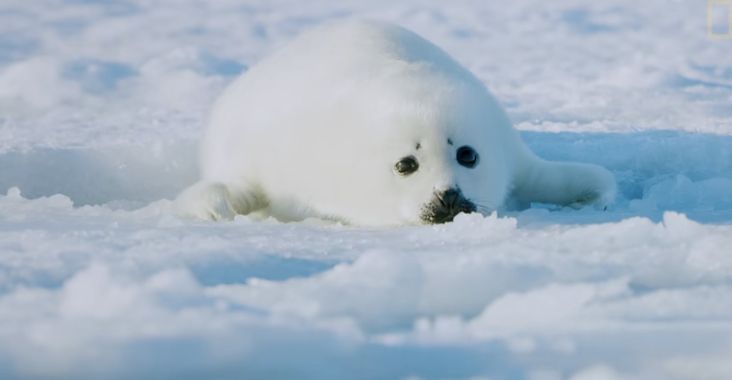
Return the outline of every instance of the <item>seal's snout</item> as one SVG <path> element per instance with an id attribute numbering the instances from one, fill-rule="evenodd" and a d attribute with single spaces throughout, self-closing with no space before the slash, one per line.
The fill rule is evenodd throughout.
<path id="1" fill-rule="evenodd" d="M 464 196 L 459 188 L 449 188 L 449 189 L 441 191 L 435 193 L 432 201 L 425 206 L 422 216 L 423 221 L 433 224 L 444 223 L 452 221 L 456 215 L 462 212 L 469 213 L 476 211 L 476 206 Z"/>
<path id="2" fill-rule="evenodd" d="M 463 198 L 462 194 L 459 190 L 453 189 L 449 189 L 443 192 L 438 193 L 434 194 L 443 206 L 449 209 L 454 209 L 458 207 Z"/>

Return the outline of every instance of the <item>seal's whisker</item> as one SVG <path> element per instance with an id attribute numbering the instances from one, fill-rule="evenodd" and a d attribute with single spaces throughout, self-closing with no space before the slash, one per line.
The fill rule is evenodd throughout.
<path id="1" fill-rule="evenodd" d="M 491 214 L 496 211 L 495 207 L 488 206 L 484 204 L 478 202 L 472 201 L 475 205 L 476 209 L 476 211 L 482 214 L 487 215 Z"/>

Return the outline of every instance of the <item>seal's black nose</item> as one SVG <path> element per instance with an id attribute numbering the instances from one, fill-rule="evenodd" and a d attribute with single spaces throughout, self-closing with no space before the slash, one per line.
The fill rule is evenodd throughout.
<path id="1" fill-rule="evenodd" d="M 453 209 L 457 207 L 459 202 L 462 195 L 460 191 L 451 188 L 441 193 L 437 193 L 436 196 L 447 209 Z"/>
<path id="2" fill-rule="evenodd" d="M 429 223 L 445 223 L 453 220 L 456 215 L 462 212 L 469 213 L 476 211 L 476 206 L 470 201 L 466 199 L 459 188 L 451 188 L 438 192 L 436 192 L 433 201 L 426 205 L 421 219 Z"/>

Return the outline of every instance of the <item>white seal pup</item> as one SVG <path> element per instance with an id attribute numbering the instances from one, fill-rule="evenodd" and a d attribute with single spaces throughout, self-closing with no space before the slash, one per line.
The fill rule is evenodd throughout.
<path id="1" fill-rule="evenodd" d="M 439 48 L 414 33 L 394 25 L 369 21 L 348 21 L 307 32 L 239 77 L 215 103 L 201 148 L 202 180 L 180 194 L 175 204 L 180 213 L 206 219 L 218 220 L 260 211 L 284 220 L 299 220 L 309 217 L 332 219 L 351 224 L 386 225 L 448 222 L 459 212 L 491 213 L 511 199 L 520 204 L 538 202 L 565 205 L 606 204 L 614 197 L 615 181 L 608 171 L 595 165 L 548 161 L 538 158 L 526 147 L 501 107 L 479 80 Z"/>

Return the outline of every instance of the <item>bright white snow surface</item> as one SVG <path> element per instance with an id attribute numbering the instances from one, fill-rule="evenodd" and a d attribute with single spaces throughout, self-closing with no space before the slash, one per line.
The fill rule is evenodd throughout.
<path id="1" fill-rule="evenodd" d="M 732 373 L 732 41 L 706 37 L 706 1 L 433 1 L 295 1 L 3 0 L 0 4 L 0 194 L 0 277 L 0 379 L 139 379 L 416 378 L 557 379 L 730 379 Z M 586 161 L 604 165 L 616 174 L 620 190 L 617 202 L 608 211 L 557 209 L 540 205 L 523 212 L 489 216 L 460 215 L 454 223 L 436 226 L 366 229 L 308 221 L 296 225 L 241 217 L 228 224 L 181 220 L 171 215 L 169 198 L 196 178 L 195 146 L 211 102 L 231 79 L 306 27 L 348 17 L 365 17 L 397 22 L 436 42 L 478 75 L 500 99 L 530 146 L 544 158 Z"/>

